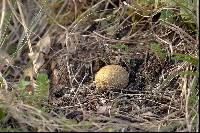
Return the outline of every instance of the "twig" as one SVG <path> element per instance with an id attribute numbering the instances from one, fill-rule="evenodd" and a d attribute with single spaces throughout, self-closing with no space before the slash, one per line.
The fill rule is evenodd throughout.
<path id="1" fill-rule="evenodd" d="M 196 9 L 197 13 L 197 32 L 196 39 L 198 48 L 199 46 L 199 0 L 197 0 L 197 5 Z"/>
<path id="2" fill-rule="evenodd" d="M 137 43 L 136 44 L 139 42 L 127 40 L 119 40 L 111 39 L 98 33 L 94 31 L 93 30 L 93 34 L 94 34 L 102 38 L 111 42 L 115 42 L 116 44 L 116 42 L 125 43 L 131 43 L 129 42 L 133 43 Z"/>
<path id="3" fill-rule="evenodd" d="M 99 5 L 105 1 L 106 0 L 101 0 L 101 1 L 97 3 L 93 6 L 87 10 L 82 14 L 81 13 L 80 18 L 83 18 L 79 20 L 80 19 L 77 19 L 70 25 L 68 29 L 70 29 L 70 34 L 72 32 L 74 28 L 79 24 L 77 23 L 80 23 L 84 17 L 83 16 L 89 12 L 91 10 Z M 72 31 L 71 32 L 71 30 L 72 30 Z"/>
<path id="4" fill-rule="evenodd" d="M 8 89 L 8 85 L 6 81 L 2 75 L 1 71 L 0 74 L 0 78 L 2 79 L 3 83 L 0 84 L 0 90 L 2 86 L 3 86 L 3 87 L 6 91 L 7 93 Z M 1 99 L 1 98 L 0 97 L 0 99 Z"/>
<path id="5" fill-rule="evenodd" d="M 5 16 L 6 7 L 6 3 L 5 0 L 3 0 L 2 3 L 2 10 L 0 24 L 0 38 L 2 38 L 2 33 L 3 29 L 2 31 L 3 28 L 2 28 Z"/>
<path id="6" fill-rule="evenodd" d="M 190 41 L 187 42 L 190 42 L 191 45 L 196 44 L 196 40 L 194 38 L 192 38 L 193 37 L 188 34 L 188 33 L 185 32 L 185 31 L 174 24 L 171 24 L 171 23 L 165 22 L 166 24 L 168 24 L 168 27 L 173 30 L 172 30 L 177 32 L 177 30 L 180 36 L 180 33 L 181 33 L 186 36 L 184 36 L 190 39 Z M 190 41 L 191 41 L 191 42 Z"/>

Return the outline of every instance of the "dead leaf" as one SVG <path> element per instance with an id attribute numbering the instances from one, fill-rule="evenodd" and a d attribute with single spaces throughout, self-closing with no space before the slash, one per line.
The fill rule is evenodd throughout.
<path id="1" fill-rule="evenodd" d="M 45 37 L 40 40 L 37 44 L 37 47 L 41 50 L 39 51 L 45 53 L 43 54 L 48 54 L 50 50 L 50 48 L 51 40 L 49 35 L 48 33 Z"/>
<path id="2" fill-rule="evenodd" d="M 43 53 L 39 53 L 39 55 L 37 59 L 37 61 L 36 59 L 33 63 L 34 67 L 34 72 L 37 73 L 40 68 L 44 63 L 45 62 L 44 58 L 44 54 Z"/>
<path id="3" fill-rule="evenodd" d="M 109 114 L 111 107 L 112 106 L 99 106 L 97 109 L 97 113 L 100 114 Z"/>
<path id="4" fill-rule="evenodd" d="M 13 63 L 13 61 L 9 54 L 4 50 L 0 49 L 0 71 L 2 67 L 3 69 L 3 66 L 8 65 L 12 65 Z"/>
<path id="5" fill-rule="evenodd" d="M 54 69 L 52 75 L 52 83 L 55 85 L 57 85 L 59 81 L 59 71 L 56 69 Z"/>
<path id="6" fill-rule="evenodd" d="M 153 116 L 153 113 L 148 111 L 148 112 L 143 113 L 142 115 L 145 116 Z"/>
<path id="7" fill-rule="evenodd" d="M 50 50 L 50 45 L 51 43 L 49 34 L 48 34 L 38 42 L 34 48 L 33 46 L 33 52 L 28 54 L 33 63 L 33 66 L 35 74 L 36 74 L 41 67 L 44 63 L 45 62 L 44 58 L 44 54 L 48 54 Z"/>
<path id="8" fill-rule="evenodd" d="M 1 101 L 6 101 L 5 94 L 4 96 L 1 92 L 0 94 L 0 101 L 3 102 Z"/>
<path id="9" fill-rule="evenodd" d="M 154 113 L 147 111 L 149 112 L 146 112 L 140 115 L 144 118 L 157 118 L 159 117 L 155 114 L 152 114 Z"/>
<path id="10" fill-rule="evenodd" d="M 33 63 L 34 71 L 36 74 L 40 68 L 44 63 L 45 62 L 44 58 L 44 54 L 42 53 L 29 53 L 29 57 L 30 57 Z"/>
<path id="11" fill-rule="evenodd" d="M 31 81 L 33 78 L 33 67 L 31 66 L 27 68 L 24 70 L 24 76 L 26 77 L 30 77 Z"/>

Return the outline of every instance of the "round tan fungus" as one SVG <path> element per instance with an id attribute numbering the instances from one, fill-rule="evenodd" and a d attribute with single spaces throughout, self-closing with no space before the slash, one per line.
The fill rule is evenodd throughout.
<path id="1" fill-rule="evenodd" d="M 99 70 L 95 76 L 95 83 L 98 90 L 103 90 L 111 88 L 120 89 L 120 88 L 124 88 L 128 85 L 129 79 L 129 75 L 127 71 L 121 66 L 117 65 L 108 65 L 104 67 Z"/>

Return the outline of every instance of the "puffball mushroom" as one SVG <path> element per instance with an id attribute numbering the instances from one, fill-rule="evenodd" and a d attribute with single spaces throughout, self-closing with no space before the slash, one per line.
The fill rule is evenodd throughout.
<path id="1" fill-rule="evenodd" d="M 108 65 L 102 68 L 97 72 L 95 76 L 95 80 L 94 82 L 96 86 L 97 89 L 99 90 L 106 91 L 104 90 L 112 88 L 117 89 L 124 88 L 128 85 L 129 79 L 129 75 L 127 71 L 121 66 L 117 65 Z"/>

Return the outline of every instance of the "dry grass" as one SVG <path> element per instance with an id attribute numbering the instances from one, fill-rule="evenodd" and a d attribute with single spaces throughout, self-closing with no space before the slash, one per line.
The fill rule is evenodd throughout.
<path id="1" fill-rule="evenodd" d="M 198 131 L 198 99 L 191 104 L 190 98 L 198 94 L 198 87 L 193 87 L 198 78 L 191 76 L 176 76 L 177 72 L 195 69 L 190 63 L 178 61 L 173 61 L 170 56 L 174 53 L 181 53 L 194 56 L 197 56 L 198 38 L 186 31 L 181 21 L 176 21 L 173 23 L 162 23 L 155 18 L 156 14 L 163 8 L 155 2 L 156 10 L 149 7 L 132 6 L 125 2 L 117 3 L 116 1 L 106 0 L 97 1 L 93 0 L 89 2 L 85 0 L 81 1 L 76 0 L 72 1 L 54 2 L 48 3 L 45 1 L 17 1 L 17 3 L 8 2 L 3 0 L 0 6 L 1 9 L 11 9 L 10 16 L 11 23 L 3 25 L 5 10 L 1 14 L 1 20 L 0 27 L 6 27 L 6 32 L 0 32 L 0 37 L 7 39 L 1 41 L 0 48 L 8 52 L 12 47 L 17 47 L 16 55 L 10 58 L 6 58 L 10 64 L 0 65 L 1 73 L 4 75 L 10 71 L 5 77 L 1 75 L 0 82 L 1 91 L 0 95 L 1 107 L 6 110 L 7 114 L 6 118 L 1 123 L 1 128 L 10 128 L 28 131 L 120 131 Z M 39 70 L 39 72 L 46 72 L 49 76 L 50 81 L 49 96 L 49 100 L 42 103 L 43 108 L 39 108 L 26 103 L 19 98 L 15 86 L 24 76 L 24 71 L 28 66 L 30 58 L 27 56 L 34 51 L 34 47 L 41 38 L 48 33 L 51 38 L 51 45 L 50 52 L 44 56 L 45 62 Z M 122 88 L 101 93 L 97 91 L 93 82 L 95 74 L 101 67 L 110 64 L 117 64 L 123 66 L 129 73 L 129 84 L 126 88 Z M 158 42 L 163 50 L 167 53 L 168 57 L 164 59 L 152 52 L 149 45 L 153 42 Z M 168 80 L 168 76 L 172 76 L 173 78 Z"/>

